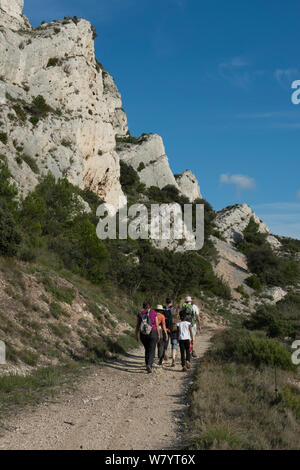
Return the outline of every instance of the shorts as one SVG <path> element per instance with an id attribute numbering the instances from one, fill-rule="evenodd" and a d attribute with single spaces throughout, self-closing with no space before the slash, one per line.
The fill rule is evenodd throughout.
<path id="1" fill-rule="evenodd" d="M 178 344 L 178 339 L 176 338 L 171 338 L 171 344 L 172 350 L 177 350 Z"/>

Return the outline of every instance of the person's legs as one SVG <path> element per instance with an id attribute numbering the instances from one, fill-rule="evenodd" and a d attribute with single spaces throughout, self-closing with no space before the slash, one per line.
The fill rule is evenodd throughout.
<path id="1" fill-rule="evenodd" d="M 140 335 L 140 339 L 144 347 L 145 351 L 145 363 L 147 367 L 148 361 L 148 356 L 147 339 L 148 339 L 146 335 L 142 334 Z"/>
<path id="2" fill-rule="evenodd" d="M 186 340 L 185 345 L 186 359 L 186 363 L 188 366 L 189 369 L 190 367 L 190 362 L 191 358 L 190 349 L 190 340 Z"/>
<path id="3" fill-rule="evenodd" d="M 164 354 L 163 356 L 165 361 L 169 360 L 168 359 L 167 352 L 170 338 L 170 334 L 168 334 L 168 339 L 167 341 L 164 333 Z"/>
<path id="4" fill-rule="evenodd" d="M 185 366 L 185 347 L 184 340 L 179 340 L 180 351 L 181 357 L 181 362 L 183 369 Z"/>
<path id="5" fill-rule="evenodd" d="M 161 336 L 160 337 L 160 341 L 158 343 L 158 355 L 159 363 L 161 366 L 162 362 L 164 353 L 164 340 L 162 332 L 162 329 L 160 332 Z"/>
<path id="6" fill-rule="evenodd" d="M 171 338 L 172 354 L 172 365 L 174 368 L 175 364 L 177 350 L 178 342 L 177 338 Z"/>
<path id="7" fill-rule="evenodd" d="M 193 357 L 197 357 L 195 350 L 194 352 L 195 343 L 197 332 L 197 324 L 196 324 L 192 326 L 192 330 L 194 342 L 193 343 L 192 355 Z"/>
<path id="8" fill-rule="evenodd" d="M 155 356 L 156 345 L 157 343 L 158 338 L 158 334 L 156 330 L 152 330 L 152 331 L 149 336 L 149 354 L 148 365 L 151 369 L 152 368 Z"/>

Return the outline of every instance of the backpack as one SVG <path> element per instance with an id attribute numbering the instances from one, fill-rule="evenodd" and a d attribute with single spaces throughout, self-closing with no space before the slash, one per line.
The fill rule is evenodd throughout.
<path id="1" fill-rule="evenodd" d="M 180 319 L 179 316 L 179 312 L 178 307 L 174 307 L 173 309 L 172 316 L 172 321 L 170 327 L 171 334 L 172 333 L 176 333 L 178 329 L 177 324 L 178 323 Z"/>
<path id="2" fill-rule="evenodd" d="M 152 325 L 151 320 L 149 314 L 150 310 L 148 310 L 148 312 L 143 314 L 141 311 L 140 316 L 140 320 L 141 318 L 140 327 L 140 333 L 145 335 L 149 335 L 151 333 L 152 329 Z"/>
<path id="3" fill-rule="evenodd" d="M 172 320 L 174 307 L 172 306 L 164 306 L 164 310 L 163 313 L 165 317 L 166 324 L 166 328 L 169 329 L 171 328 L 172 324 Z"/>
<path id="4" fill-rule="evenodd" d="M 180 311 L 180 315 L 183 313 L 187 314 L 186 315 L 186 321 L 190 322 L 192 326 L 196 323 L 196 317 L 195 313 L 193 309 L 193 305 L 192 304 L 188 304 L 184 303 Z"/>

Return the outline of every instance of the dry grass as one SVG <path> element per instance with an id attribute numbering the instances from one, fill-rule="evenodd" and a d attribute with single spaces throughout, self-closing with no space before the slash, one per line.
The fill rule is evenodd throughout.
<path id="1" fill-rule="evenodd" d="M 278 381 L 279 395 L 275 394 L 274 376 L 274 370 L 270 368 L 257 369 L 252 365 L 232 363 L 224 363 L 206 357 L 198 371 L 190 395 L 190 407 L 186 415 L 184 424 L 187 431 L 185 435 L 189 437 L 186 445 L 189 449 L 238 450 L 256 450 L 299 449 L 300 422 L 282 399 L 281 392 L 292 373 L 278 371 Z"/>

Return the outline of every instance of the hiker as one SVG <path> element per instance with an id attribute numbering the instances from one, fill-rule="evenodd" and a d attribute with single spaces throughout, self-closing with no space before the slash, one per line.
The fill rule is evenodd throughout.
<path id="1" fill-rule="evenodd" d="M 163 313 L 164 309 L 162 305 L 157 305 L 156 310 L 157 315 L 157 319 L 159 327 L 160 338 L 158 342 L 158 356 L 159 362 L 157 363 L 161 366 L 163 361 L 165 348 L 165 343 L 168 342 L 168 333 L 166 328 L 166 324 L 165 317 Z"/>
<path id="2" fill-rule="evenodd" d="M 187 321 L 187 315 L 186 311 L 182 311 L 180 315 L 181 318 L 177 325 L 178 328 L 177 335 L 179 341 L 180 351 L 181 357 L 182 371 L 187 371 L 191 366 L 190 360 L 191 356 L 190 349 L 191 341 L 193 341 L 193 334 L 191 324 L 191 322 Z"/>
<path id="3" fill-rule="evenodd" d="M 163 358 L 166 362 L 168 360 L 167 349 L 168 351 L 169 342 L 170 338 L 173 315 L 174 308 L 172 299 L 168 297 L 166 299 L 166 304 L 164 307 L 163 314 L 165 317 L 166 329 L 168 333 L 168 337 L 167 340 L 164 340 L 164 349 Z"/>
<path id="4" fill-rule="evenodd" d="M 173 306 L 172 317 L 172 323 L 170 326 L 170 334 L 171 348 L 172 360 L 171 367 L 175 367 L 176 363 L 176 359 L 178 343 L 178 328 L 177 324 L 179 321 L 179 316 L 178 309 L 174 307 Z"/>
<path id="5" fill-rule="evenodd" d="M 192 341 L 191 346 L 192 357 L 197 357 L 197 355 L 194 348 L 194 343 L 197 333 L 197 327 L 199 327 L 199 332 L 201 332 L 201 325 L 199 309 L 197 305 L 193 303 L 192 299 L 189 295 L 185 298 L 185 302 L 182 307 L 181 311 L 185 311 L 187 316 L 188 321 L 190 321 L 192 327 L 193 335 L 194 340 Z"/>
<path id="6" fill-rule="evenodd" d="M 155 351 L 157 342 L 160 341 L 160 334 L 158 321 L 157 317 L 157 313 L 151 309 L 150 303 L 146 301 L 143 304 L 143 309 L 137 316 L 136 333 L 136 341 L 139 342 L 139 336 L 140 334 L 140 339 L 145 349 L 145 361 L 147 373 L 151 373 L 155 355 Z"/>

